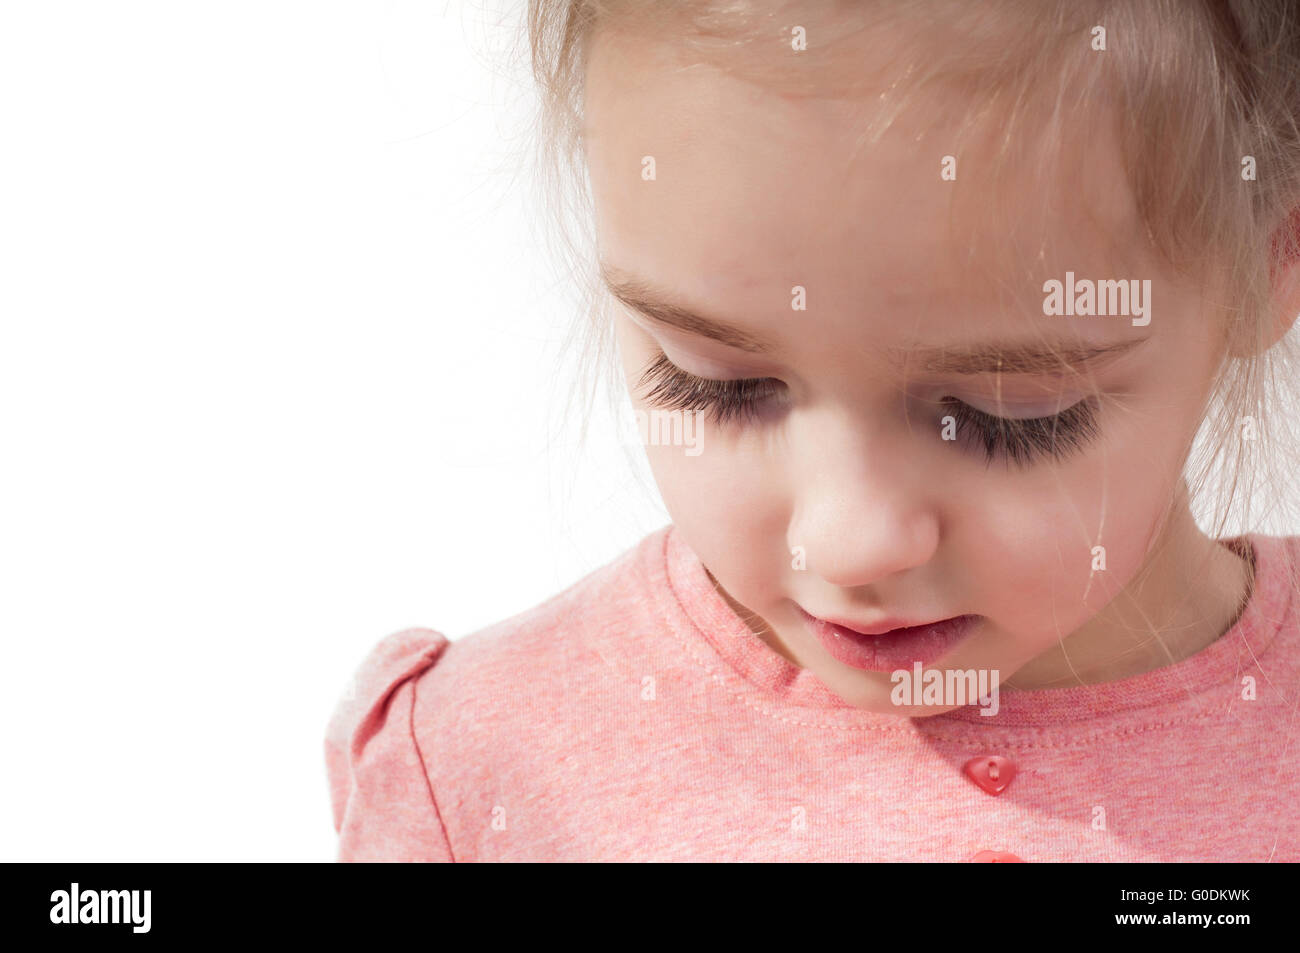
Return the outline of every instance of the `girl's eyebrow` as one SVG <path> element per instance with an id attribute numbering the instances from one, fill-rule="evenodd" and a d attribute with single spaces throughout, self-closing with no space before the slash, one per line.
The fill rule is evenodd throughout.
<path id="1" fill-rule="evenodd" d="M 1149 336 L 1102 344 L 1084 344 L 1074 340 L 988 343 L 950 347 L 904 348 L 890 348 L 890 356 L 897 364 L 917 362 L 924 373 L 970 375 L 990 373 L 1013 374 L 1047 374 L 1073 368 L 1092 367 L 1109 362 L 1149 340 Z"/>
<path id="2" fill-rule="evenodd" d="M 889 357 L 897 364 L 918 364 L 925 373 L 968 375 L 992 373 L 1013 374 L 1043 374 L 1107 363 L 1148 340 L 1150 336 L 1103 344 L 1085 344 L 1065 338 L 1054 341 L 1011 341 L 941 347 L 909 347 L 889 349 Z M 752 353 L 767 354 L 778 349 L 771 341 L 698 312 L 673 301 L 670 295 L 655 288 L 643 279 L 601 261 L 599 274 L 611 294 L 626 306 L 660 324 L 717 341 L 725 345 Z"/>
<path id="3" fill-rule="evenodd" d="M 666 326 L 708 338 L 737 349 L 753 353 L 765 354 L 776 350 L 776 346 L 766 339 L 707 316 L 673 301 L 667 293 L 658 290 L 642 279 L 602 262 L 600 266 L 601 278 L 612 295 L 623 304 L 648 318 Z"/>

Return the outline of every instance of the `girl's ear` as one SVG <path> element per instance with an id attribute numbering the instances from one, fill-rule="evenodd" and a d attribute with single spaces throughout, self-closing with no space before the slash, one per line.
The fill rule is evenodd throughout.
<path id="1" fill-rule="evenodd" d="M 1292 327 L 1300 314 L 1300 206 L 1297 206 L 1273 234 L 1271 245 L 1270 273 L 1273 291 L 1272 299 L 1274 319 L 1269 346 L 1282 338 Z"/>
<path id="2" fill-rule="evenodd" d="M 1300 206 L 1296 206 L 1288 217 L 1274 232 L 1270 244 L 1270 274 L 1272 291 L 1269 304 L 1270 320 L 1257 341 L 1235 341 L 1229 350 L 1233 357 L 1252 357 L 1267 351 L 1289 332 L 1300 316 Z"/>

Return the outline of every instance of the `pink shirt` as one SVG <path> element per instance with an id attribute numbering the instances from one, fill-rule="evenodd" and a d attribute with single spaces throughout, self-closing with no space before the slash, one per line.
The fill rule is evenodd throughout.
<path id="1" fill-rule="evenodd" d="M 988 718 L 974 705 L 930 718 L 908 719 L 856 709 L 759 640 L 709 583 L 703 565 L 670 524 L 538 607 L 454 642 L 423 627 L 393 633 L 374 647 L 329 723 L 325 752 L 341 861 L 965 861 L 982 851 L 1008 852 L 1026 861 L 1300 861 L 1300 633 L 1294 587 L 1300 537 L 1247 536 L 1258 564 L 1255 593 L 1237 625 L 1210 646 L 1177 664 L 1105 685 L 1001 694 L 999 714 Z M 967 760 L 989 756 L 1008 758 L 1017 773 L 999 796 L 987 793 L 962 772 Z M 1242 698 L 1245 676 L 1254 678 L 1257 698 Z"/>

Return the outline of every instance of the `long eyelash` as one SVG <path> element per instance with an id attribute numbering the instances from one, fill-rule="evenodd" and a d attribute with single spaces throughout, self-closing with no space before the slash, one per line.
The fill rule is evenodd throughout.
<path id="1" fill-rule="evenodd" d="M 1042 457 L 1064 458 L 1079 451 L 1100 434 L 1096 408 L 1091 400 L 1084 400 L 1055 415 L 1028 419 L 1004 418 L 982 412 L 953 397 L 944 397 L 940 402 L 954 418 L 959 432 L 983 454 L 988 462 L 1001 458 L 1017 465 L 1027 465 Z M 639 389 L 650 388 L 643 399 L 662 408 L 707 413 L 719 424 L 757 422 L 764 401 L 781 390 L 780 382 L 770 378 L 719 380 L 701 378 L 679 369 L 660 351 L 643 372 L 637 384 Z"/>
<path id="2" fill-rule="evenodd" d="M 982 412 L 951 396 L 941 400 L 955 419 L 958 430 L 984 452 L 988 463 L 1000 457 L 1018 465 L 1030 464 L 1039 457 L 1048 456 L 1062 459 L 1080 450 L 1100 434 L 1096 408 L 1091 400 L 1083 400 L 1056 415 L 1025 419 L 1002 418 Z"/>
<path id="3" fill-rule="evenodd" d="M 780 390 L 781 383 L 771 378 L 729 380 L 711 380 L 692 375 L 673 365 L 661 351 L 643 373 L 638 383 L 638 388 L 653 387 L 644 397 L 646 401 L 667 409 L 696 411 L 710 414 L 719 425 L 731 422 L 752 422 L 758 420 L 761 402 Z"/>

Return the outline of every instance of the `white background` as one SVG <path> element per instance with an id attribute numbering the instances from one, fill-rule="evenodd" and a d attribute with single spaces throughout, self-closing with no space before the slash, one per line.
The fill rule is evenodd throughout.
<path id="1" fill-rule="evenodd" d="M 541 248 L 523 169 L 534 99 L 519 33 L 524 0 L 165 0 L 0 3 L 0 727 L 0 860 L 332 860 L 335 848 L 323 754 L 325 724 L 361 658 L 386 634 L 421 625 L 458 638 L 539 604 L 668 521 L 639 451 L 599 407 L 583 453 L 560 409 L 567 378 L 557 371 L 558 345 L 576 317 L 576 297 Z"/>
<path id="2" fill-rule="evenodd" d="M 332 860 L 335 847 L 322 750 L 326 720 L 362 658 L 385 634 L 419 624 L 457 638 L 538 604 L 668 521 L 642 461 L 599 418 L 582 456 L 560 424 L 556 346 L 575 317 L 574 295 L 539 249 L 520 171 L 535 95 L 516 47 L 523 2 L 67 1 L 0 4 L 0 726 L 0 860 Z"/>

